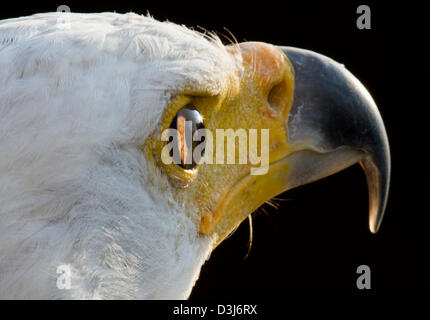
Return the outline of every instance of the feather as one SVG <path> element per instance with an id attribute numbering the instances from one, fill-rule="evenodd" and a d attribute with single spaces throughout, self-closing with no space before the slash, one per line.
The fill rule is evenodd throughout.
<path id="1" fill-rule="evenodd" d="M 47 13 L 0 21 L 0 164 L 0 298 L 45 298 L 110 299 L 115 298 L 178 299 L 187 298 L 202 266 L 212 249 L 212 239 L 198 235 L 197 214 L 185 216 L 183 204 L 174 201 L 167 178 L 140 152 L 140 147 L 156 126 L 172 98 L 188 88 L 215 94 L 219 92 L 228 74 L 238 66 L 216 37 L 210 38 L 181 26 L 130 13 L 70 14 L 71 29 L 58 27 L 59 13 Z M 69 265 L 72 273 L 71 290 L 59 290 L 56 284 L 58 265 Z"/>

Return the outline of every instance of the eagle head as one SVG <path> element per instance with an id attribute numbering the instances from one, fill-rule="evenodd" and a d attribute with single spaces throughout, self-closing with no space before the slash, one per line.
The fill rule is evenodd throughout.
<path id="1" fill-rule="evenodd" d="M 387 198 L 390 174 L 390 158 L 387 136 L 378 109 L 364 86 L 341 64 L 311 51 L 256 42 L 224 44 L 214 35 L 201 33 L 177 25 L 130 13 L 70 14 L 67 28 L 59 22 L 61 13 L 49 13 L 0 21 L 0 202 L 0 298 L 155 299 L 182 299 L 188 297 L 203 265 L 213 249 L 256 209 L 269 199 L 289 189 L 320 179 L 359 162 L 366 173 L 369 189 L 371 231 L 376 233 L 381 222 Z"/>

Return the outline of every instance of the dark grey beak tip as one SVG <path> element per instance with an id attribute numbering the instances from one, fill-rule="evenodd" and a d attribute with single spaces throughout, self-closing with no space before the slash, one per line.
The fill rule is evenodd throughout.
<path id="1" fill-rule="evenodd" d="M 291 144 L 297 144 L 312 141 L 314 145 L 312 147 L 320 152 L 330 152 L 336 149 L 346 147 L 363 151 L 363 158 L 360 162 L 366 174 L 369 192 L 369 226 L 373 234 L 377 232 L 381 224 L 388 197 L 391 169 L 390 150 L 386 130 L 378 109 L 373 99 L 361 82 L 342 65 L 327 57 L 311 51 L 292 47 L 280 47 L 293 65 L 295 73 L 295 83 L 293 103 L 287 120 L 288 138 Z"/>

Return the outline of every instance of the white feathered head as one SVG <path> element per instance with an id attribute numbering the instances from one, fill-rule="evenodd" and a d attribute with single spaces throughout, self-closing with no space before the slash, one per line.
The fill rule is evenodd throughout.
<path id="1" fill-rule="evenodd" d="M 327 58 L 309 51 L 258 43 L 247 43 L 224 46 L 216 36 L 202 34 L 177 25 L 134 14 L 71 14 L 65 27 L 58 12 L 0 21 L 0 298 L 187 298 L 203 264 L 212 250 L 254 210 L 268 199 L 290 188 L 321 178 L 360 161 L 367 172 L 370 196 L 370 228 L 375 232 L 380 224 L 388 192 L 390 163 L 386 134 L 375 104 L 363 86 L 342 66 Z M 162 159 L 167 141 L 162 138 L 165 129 L 176 128 L 181 138 L 180 119 L 194 121 L 193 125 L 215 133 L 220 129 L 262 133 L 255 138 L 262 162 L 264 147 L 270 153 L 269 162 L 261 174 L 249 174 L 256 166 L 255 160 L 236 163 L 167 163 Z M 250 150 L 234 144 L 233 156 Z M 183 162 L 185 153 L 183 145 L 178 152 Z M 268 132 L 268 143 L 264 143 L 263 132 Z"/>

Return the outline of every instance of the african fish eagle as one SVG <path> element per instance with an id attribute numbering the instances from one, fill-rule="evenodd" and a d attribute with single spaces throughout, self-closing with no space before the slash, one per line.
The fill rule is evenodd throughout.
<path id="1" fill-rule="evenodd" d="M 61 20 L 61 13 L 47 13 L 0 21 L 0 299 L 184 299 L 188 297 L 203 265 L 213 249 L 256 209 L 269 199 L 287 190 L 327 176 L 359 162 L 366 173 L 369 190 L 369 224 L 372 232 L 378 231 L 387 201 L 390 173 L 390 152 L 385 128 L 373 99 L 361 83 L 339 63 L 311 51 L 256 42 L 234 43 L 226 46 L 214 35 L 201 33 L 170 23 L 131 13 L 70 14 L 66 27 Z M 214 131 L 218 129 L 270 129 L 269 146 L 270 164 L 265 174 L 249 174 L 253 164 L 193 163 L 189 165 L 161 162 L 162 149 L 168 142 L 160 138 L 166 128 L 178 127 L 179 118 L 192 122 L 194 126 Z M 69 266 L 69 288 L 58 288 L 59 266 Z"/>

